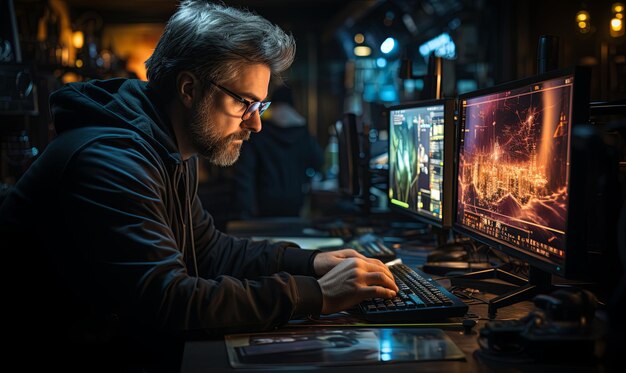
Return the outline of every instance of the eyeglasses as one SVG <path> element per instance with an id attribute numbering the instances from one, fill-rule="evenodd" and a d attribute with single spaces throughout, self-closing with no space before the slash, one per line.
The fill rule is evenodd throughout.
<path id="1" fill-rule="evenodd" d="M 217 87 L 233 98 L 242 103 L 246 105 L 246 109 L 242 115 L 241 120 L 247 120 L 258 110 L 260 117 L 267 109 L 271 103 L 270 101 L 256 101 L 252 102 L 245 99 L 235 93 L 224 87 L 212 81 L 208 81 Z"/>

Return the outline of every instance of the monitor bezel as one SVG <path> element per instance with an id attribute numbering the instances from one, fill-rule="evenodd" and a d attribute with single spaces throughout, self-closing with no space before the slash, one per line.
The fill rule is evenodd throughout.
<path id="1" fill-rule="evenodd" d="M 358 197 L 361 193 L 361 186 L 359 165 L 360 161 L 359 129 L 359 125 L 356 114 L 349 112 L 344 112 L 341 118 L 341 122 L 342 126 L 341 130 L 336 129 L 338 144 L 338 162 L 339 166 L 338 187 L 339 193 L 345 196 L 354 197 Z M 347 166 L 347 170 L 342 168 L 342 156 L 346 157 Z M 347 185 L 341 185 L 345 176 Z M 348 148 L 341 149 L 345 144 Z M 348 175 L 344 175 L 345 171 L 348 171 Z M 343 152 L 347 152 L 344 156 Z"/>
<path id="2" fill-rule="evenodd" d="M 387 195 L 389 209 L 415 219 L 421 222 L 438 228 L 447 229 L 452 228 L 453 200 L 454 196 L 453 192 L 454 188 L 453 177 L 455 168 L 453 164 L 455 158 L 456 140 L 457 134 L 455 122 L 456 99 L 452 98 L 441 98 L 443 99 L 424 100 L 407 102 L 388 107 L 386 111 L 388 120 L 387 126 L 389 134 L 388 137 L 388 148 L 391 152 L 392 131 L 391 124 L 392 119 L 391 115 L 391 111 L 440 105 L 444 105 L 444 164 L 442 204 L 442 219 L 440 220 L 430 216 L 392 204 L 389 195 L 389 190 L 391 187 L 391 167 L 388 167 L 388 175 L 387 180 L 388 184 Z M 447 136 L 449 132 L 453 136 Z M 453 165 L 447 168 L 446 165 Z"/>
<path id="3" fill-rule="evenodd" d="M 585 234 L 585 227 L 580 227 L 580 219 L 576 219 L 577 215 L 584 214 L 584 191 L 579 180 L 585 176 L 577 173 L 577 168 L 571 166 L 577 160 L 573 150 L 573 134 L 575 126 L 587 124 L 589 117 L 589 105 L 591 69 L 581 66 L 574 66 L 569 68 L 552 71 L 459 95 L 457 124 L 459 135 L 455 151 L 453 218 L 452 230 L 456 232 L 469 237 L 514 258 L 525 261 L 532 266 L 564 278 L 579 279 L 587 278 L 588 273 L 583 266 L 587 259 L 587 252 Z M 565 252 L 565 259 L 562 265 L 503 241 L 499 241 L 491 237 L 465 227 L 457 221 L 458 207 L 458 187 L 460 148 L 462 144 L 460 137 L 463 123 L 463 101 L 469 99 L 522 87 L 569 75 L 574 76 L 574 84 L 572 94 L 572 108 L 570 136 L 569 140 L 570 162 L 567 166 L 570 177 L 568 187 L 568 206 L 566 226 Z"/>

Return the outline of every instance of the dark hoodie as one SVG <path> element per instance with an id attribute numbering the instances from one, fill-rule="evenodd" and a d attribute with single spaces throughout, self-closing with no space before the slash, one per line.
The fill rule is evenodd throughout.
<path id="1" fill-rule="evenodd" d="M 310 135 L 304 119 L 290 105 L 280 102 L 269 109 L 270 119 L 263 119 L 263 131 L 251 135 L 250 141 L 243 144 L 240 159 L 234 164 L 234 179 L 235 191 L 234 206 L 239 215 L 244 218 L 251 216 L 298 216 L 305 200 L 311 176 L 307 172 L 320 170 L 324 161 L 322 151 L 315 138 Z"/>
<path id="2" fill-rule="evenodd" d="M 282 243 L 254 242 L 231 237 L 216 230 L 211 216 L 202 207 L 197 195 L 197 159 L 182 160 L 169 121 L 163 110 L 164 104 L 144 81 L 114 79 L 68 85 L 51 95 L 51 106 L 58 135 L 19 181 L 0 208 L 0 225 L 11 263 L 25 273 L 17 280 L 11 311 L 22 321 L 20 338 L 27 332 L 51 336 L 55 343 L 65 343 L 90 353 L 106 344 L 133 345 L 131 355 L 139 358 L 141 346 L 158 356 L 164 348 L 153 341 L 178 341 L 198 331 L 218 335 L 226 332 L 265 330 L 286 322 L 293 316 L 319 313 L 322 305 L 321 291 L 312 271 L 313 254 Z"/>

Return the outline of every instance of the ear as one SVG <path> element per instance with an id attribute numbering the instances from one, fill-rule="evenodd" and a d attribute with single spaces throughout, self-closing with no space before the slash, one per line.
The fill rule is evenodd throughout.
<path id="1" fill-rule="evenodd" d="M 198 81 L 194 74 L 188 71 L 182 71 L 177 75 L 176 86 L 177 95 L 181 102 L 187 109 L 191 109 L 195 96 L 195 95 L 199 95 L 198 84 L 196 84 Z"/>

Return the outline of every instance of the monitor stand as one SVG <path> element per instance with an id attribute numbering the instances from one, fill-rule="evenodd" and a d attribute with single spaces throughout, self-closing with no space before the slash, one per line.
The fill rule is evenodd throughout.
<path id="1" fill-rule="evenodd" d="M 448 238 L 450 231 L 447 229 L 432 227 L 433 232 L 436 237 L 437 247 L 440 248 L 445 246 L 448 242 Z"/>
<path id="2" fill-rule="evenodd" d="M 437 249 L 463 249 L 465 245 L 471 242 L 470 239 L 455 237 L 451 235 L 452 231 L 450 228 L 444 228 L 433 226 L 431 224 L 431 230 L 435 238 L 437 246 Z"/>
<path id="3" fill-rule="evenodd" d="M 554 288 L 551 274 L 536 267 L 530 266 L 528 280 L 507 271 L 508 264 L 496 268 L 473 272 L 451 278 L 451 285 L 466 288 L 473 288 L 500 295 L 488 301 L 488 317 L 494 320 L 498 309 L 507 306 L 527 300 L 532 300 L 533 297 L 537 295 L 551 292 Z M 506 283 L 483 281 L 489 279 L 493 279 L 504 281 Z"/>

